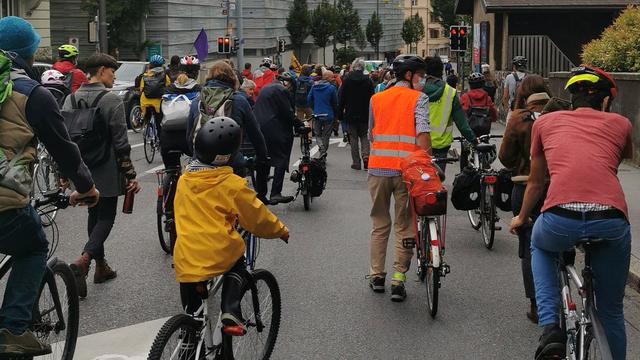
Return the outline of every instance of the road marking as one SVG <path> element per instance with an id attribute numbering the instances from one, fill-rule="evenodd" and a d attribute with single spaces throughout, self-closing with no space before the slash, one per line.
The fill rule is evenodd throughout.
<path id="1" fill-rule="evenodd" d="M 343 148 L 347 146 L 348 144 L 348 143 L 341 141 L 338 145 L 338 147 Z"/>
<path id="2" fill-rule="evenodd" d="M 131 145 L 132 150 L 134 148 L 142 147 L 144 144 L 144 143 L 141 143 L 137 144 Z"/>
<path id="3" fill-rule="evenodd" d="M 158 166 L 153 168 L 146 171 L 145 170 L 145 174 L 151 174 L 155 173 L 159 170 L 160 170 L 164 169 L 164 165 L 160 165 Z"/>
<path id="4" fill-rule="evenodd" d="M 315 145 L 314 147 L 310 149 L 310 156 L 312 157 L 316 155 L 318 153 L 319 149 L 318 145 Z M 343 139 L 331 138 L 329 142 L 331 146 L 331 144 L 337 144 L 341 142 L 342 140 Z M 297 168 L 298 167 L 300 163 L 300 159 L 299 158 L 292 166 L 293 168 Z"/>

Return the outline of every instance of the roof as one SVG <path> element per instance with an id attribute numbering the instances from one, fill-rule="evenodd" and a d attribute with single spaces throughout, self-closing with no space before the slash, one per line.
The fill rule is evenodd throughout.
<path id="1" fill-rule="evenodd" d="M 472 14 L 475 1 L 482 1 L 483 6 L 487 12 L 491 12 L 515 10 L 560 10 L 583 9 L 621 9 L 634 4 L 640 4 L 640 0 L 564 0 L 560 1 L 556 0 L 456 0 L 455 12 L 458 14 Z"/>

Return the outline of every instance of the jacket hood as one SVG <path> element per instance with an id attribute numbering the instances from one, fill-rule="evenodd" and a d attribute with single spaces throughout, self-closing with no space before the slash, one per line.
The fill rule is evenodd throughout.
<path id="1" fill-rule="evenodd" d="M 35 81 L 40 82 L 40 78 L 34 69 L 30 66 L 28 64 L 23 58 L 18 55 L 17 55 L 13 58 L 11 58 L 12 68 L 17 70 L 21 70 L 30 78 Z"/>
<path id="2" fill-rule="evenodd" d="M 190 193 L 197 194 L 202 194 L 212 190 L 214 187 L 218 187 L 221 183 L 234 176 L 232 168 L 228 166 L 222 166 L 224 167 L 209 168 L 200 170 L 192 171 L 187 170 L 181 177 L 179 181 L 183 182 L 188 189 Z"/>
<path id="3" fill-rule="evenodd" d="M 445 85 L 446 83 L 440 79 L 430 76 L 428 76 L 423 92 L 428 95 L 430 101 L 436 101 L 441 98 L 441 97 L 444 92 Z"/>
<path id="4" fill-rule="evenodd" d="M 66 75 L 68 73 L 72 70 L 76 68 L 74 64 L 68 61 L 59 61 L 55 63 L 54 63 L 52 67 L 52 69 L 56 70 Z"/>
<path id="5" fill-rule="evenodd" d="M 154 67 L 156 68 L 149 69 L 147 72 L 148 75 L 149 73 L 149 76 L 154 76 L 158 74 L 166 72 L 164 71 L 166 70 L 162 67 Z"/>
<path id="6" fill-rule="evenodd" d="M 221 81 L 217 80 L 208 80 L 205 86 L 208 87 L 222 87 L 232 89 L 234 88 L 231 85 Z"/>
<path id="7" fill-rule="evenodd" d="M 480 89 L 472 89 L 466 93 L 467 95 L 471 100 L 478 101 L 482 100 L 488 96 L 488 95 L 484 90 Z"/>
<path id="8" fill-rule="evenodd" d="M 176 82 L 173 83 L 174 87 L 178 89 L 192 90 L 194 87 L 198 85 L 198 83 L 196 80 L 192 79 L 188 79 L 188 81 L 183 85 L 181 85 Z"/>
<path id="9" fill-rule="evenodd" d="M 353 71 L 348 74 L 346 78 L 342 79 L 344 80 L 348 80 L 361 83 L 369 81 L 369 76 L 365 75 L 363 71 Z"/>
<path id="10" fill-rule="evenodd" d="M 312 90 L 316 93 L 325 94 L 329 95 L 332 90 L 333 85 L 330 83 L 323 80 L 313 85 Z"/>

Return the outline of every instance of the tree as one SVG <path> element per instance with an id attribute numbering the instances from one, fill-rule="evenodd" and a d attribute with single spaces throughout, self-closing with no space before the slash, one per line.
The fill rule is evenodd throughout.
<path id="1" fill-rule="evenodd" d="M 323 61 L 326 65 L 326 48 L 335 29 L 336 18 L 335 9 L 332 5 L 329 4 L 327 0 L 323 0 L 311 14 L 311 25 L 310 34 L 314 39 L 314 44 L 319 47 L 323 48 Z"/>
<path id="2" fill-rule="evenodd" d="M 335 64 L 338 65 L 346 65 L 350 64 L 355 60 L 358 55 L 358 54 L 357 50 L 350 46 L 348 47 L 342 48 L 337 50 L 336 55 Z"/>
<path id="3" fill-rule="evenodd" d="M 458 18 L 455 14 L 455 0 L 432 0 L 431 3 L 433 10 L 433 15 L 437 18 L 437 22 L 448 32 L 451 25 L 459 24 Z"/>
<path id="4" fill-rule="evenodd" d="M 425 34 L 425 29 L 423 21 L 421 17 L 417 13 L 404 20 L 401 34 L 404 41 L 411 48 L 415 44 L 424 38 Z"/>
<path id="5" fill-rule="evenodd" d="M 336 14 L 336 24 L 335 39 L 340 43 L 344 44 L 344 48 L 346 48 L 349 42 L 355 39 L 360 28 L 360 18 L 356 9 L 353 8 L 353 4 L 351 0 L 338 0 L 335 10 Z"/>
<path id="6" fill-rule="evenodd" d="M 358 30 L 355 37 L 355 41 L 358 47 L 361 51 L 362 52 L 364 52 L 367 46 L 367 40 L 365 34 L 363 30 L 360 26 L 358 26 Z"/>
<path id="7" fill-rule="evenodd" d="M 109 0 L 107 3 L 107 17 L 108 27 L 109 45 L 110 49 L 129 47 L 135 51 L 137 50 L 137 46 L 133 43 L 127 41 L 132 33 L 136 33 L 143 17 L 151 13 L 150 4 L 151 0 L 141 0 L 137 1 L 123 0 Z M 91 14 L 97 14 L 98 6 L 98 0 L 83 0 L 82 9 Z"/>
<path id="8" fill-rule="evenodd" d="M 290 35 L 290 37 L 293 47 L 298 50 L 298 55 L 302 56 L 301 52 L 304 41 L 310 32 L 311 19 L 306 0 L 294 0 L 293 5 L 290 9 L 286 22 L 286 28 Z"/>
<path id="9" fill-rule="evenodd" d="M 379 57 L 379 44 L 383 34 L 383 26 L 378 14 L 374 12 L 368 22 L 366 28 L 366 38 L 367 40 L 375 50 L 376 54 L 376 59 L 380 58 Z"/>
<path id="10" fill-rule="evenodd" d="M 630 7 L 621 13 L 611 26 L 605 29 L 599 38 L 592 41 L 584 46 L 582 56 L 583 63 L 590 64 L 597 66 L 606 71 L 613 72 L 640 72 L 640 52 L 638 44 L 640 44 L 640 33 L 636 30 L 640 28 L 640 8 Z"/>

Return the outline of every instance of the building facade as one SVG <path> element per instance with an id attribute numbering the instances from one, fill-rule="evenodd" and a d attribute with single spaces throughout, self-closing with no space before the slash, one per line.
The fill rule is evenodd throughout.
<path id="1" fill-rule="evenodd" d="M 51 59 L 51 53 L 50 10 L 50 4 L 49 0 L 0 0 L 0 17 L 13 16 L 18 16 L 23 18 L 31 23 L 42 38 L 38 52 L 36 54 L 36 59 L 40 60 Z"/>
<path id="2" fill-rule="evenodd" d="M 433 10 L 431 6 L 431 0 L 404 0 L 404 19 L 417 14 L 422 18 L 425 29 L 425 37 L 410 49 L 409 45 L 404 44 L 404 52 L 408 53 L 417 54 L 423 57 L 437 55 L 448 54 L 449 44 L 449 39 L 447 33 L 437 21 L 437 19 L 433 14 Z"/>

